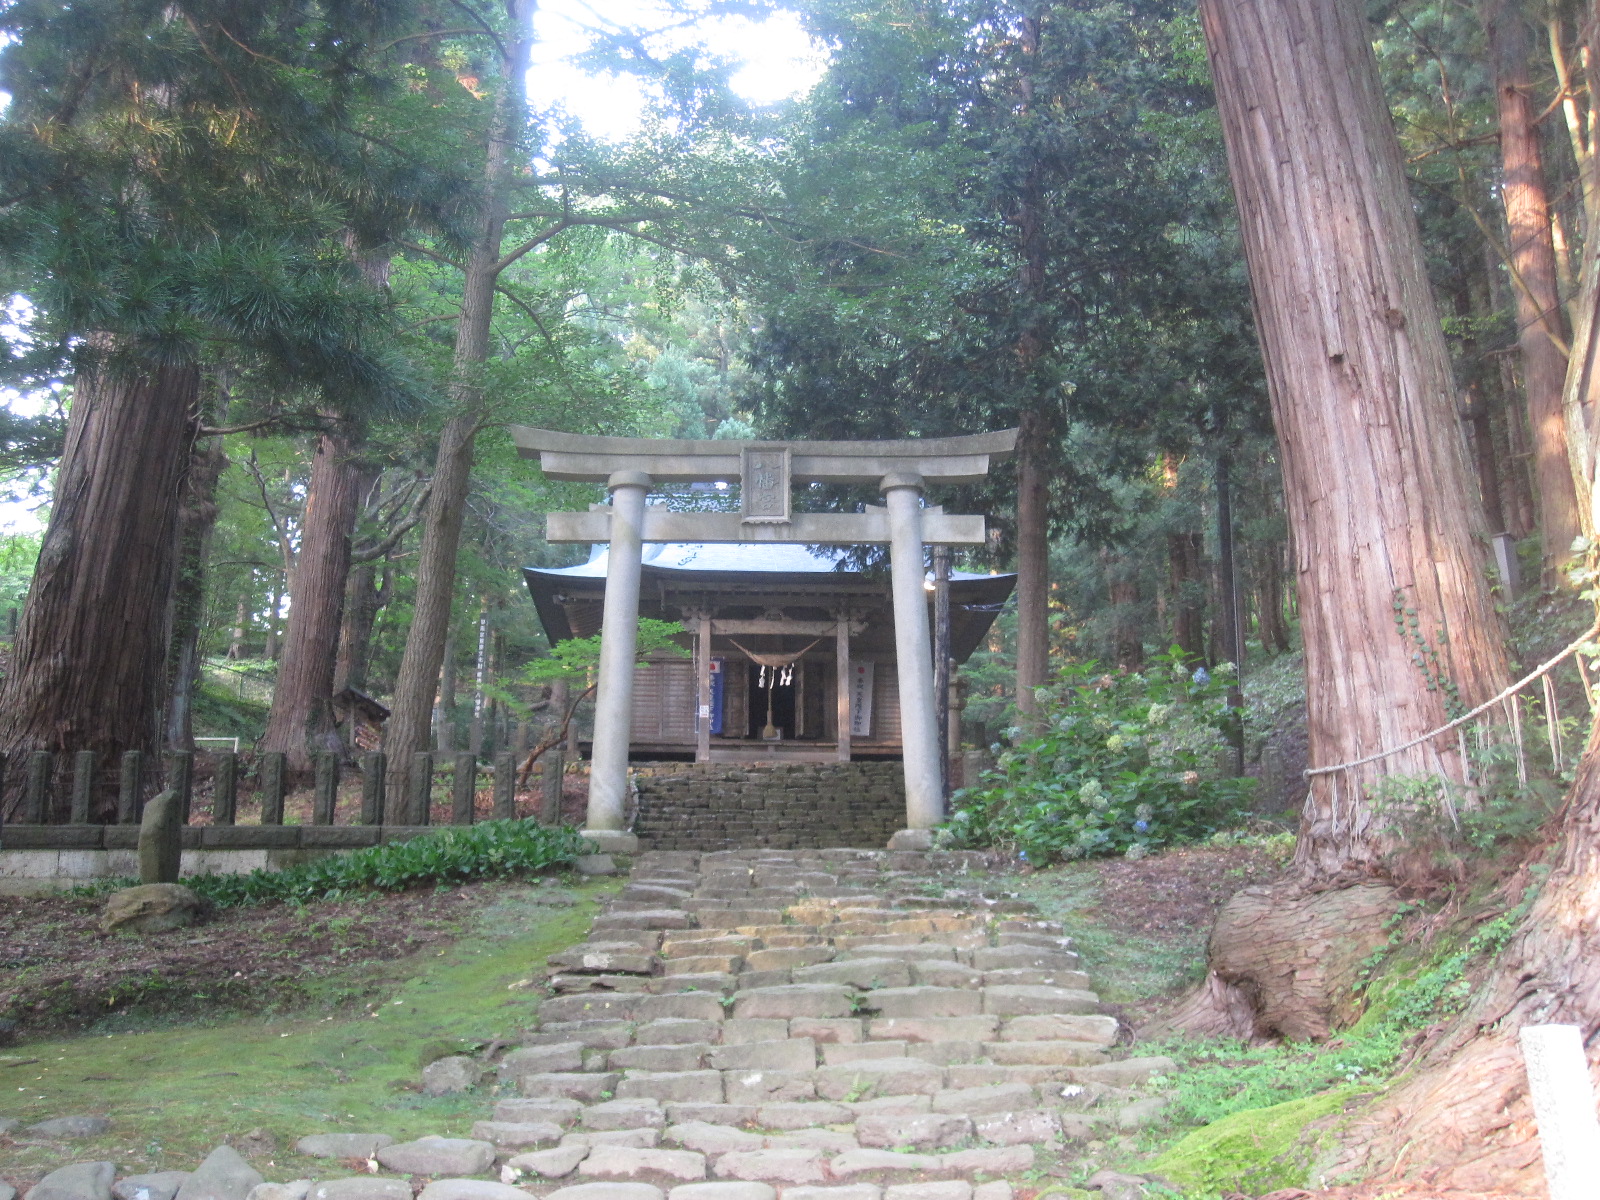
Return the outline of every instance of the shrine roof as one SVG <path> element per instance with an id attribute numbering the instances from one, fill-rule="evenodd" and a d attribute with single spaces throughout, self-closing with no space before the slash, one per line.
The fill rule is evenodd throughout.
<path id="1" fill-rule="evenodd" d="M 728 604 L 825 605 L 827 595 L 853 596 L 873 616 L 860 640 L 863 650 L 893 655 L 888 566 L 869 571 L 850 565 L 846 548 L 789 543 L 645 543 L 642 552 L 643 580 L 655 582 L 641 594 L 641 615 L 673 619 L 677 613 L 675 596 L 723 597 Z M 588 562 L 561 568 L 524 568 L 524 577 L 547 637 L 553 642 L 599 630 L 609 547 L 594 545 Z M 952 654 L 961 662 L 971 653 L 1013 591 L 1015 575 L 952 571 Z"/>
<path id="2" fill-rule="evenodd" d="M 841 564 L 848 552 L 832 548 L 815 548 L 800 544 L 770 543 L 689 544 L 673 543 L 648 543 L 642 549 L 642 565 L 647 570 L 675 572 L 717 572 L 782 575 L 822 573 L 859 577 L 867 573 Z M 608 561 L 608 547 L 601 545 L 594 548 L 588 562 L 564 568 L 524 568 L 527 574 L 561 578 L 605 578 Z M 951 570 L 952 581 L 998 578 L 985 573 L 974 573 Z"/>

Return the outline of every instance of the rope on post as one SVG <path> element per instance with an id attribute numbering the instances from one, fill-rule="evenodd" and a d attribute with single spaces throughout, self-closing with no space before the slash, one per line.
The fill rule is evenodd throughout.
<path id="1" fill-rule="evenodd" d="M 1590 642 L 1600 631 L 1599 620 L 1585 634 L 1554 657 L 1521 679 L 1468 712 L 1444 725 L 1399 745 L 1387 748 L 1361 758 L 1334 765 L 1306 768 L 1302 774 L 1306 777 L 1336 773 L 1382 760 L 1405 751 L 1464 725 L 1492 707 L 1511 698 L 1524 687 L 1547 674 Z M 1520 721 L 1514 718 L 1515 723 L 1520 729 Z"/>

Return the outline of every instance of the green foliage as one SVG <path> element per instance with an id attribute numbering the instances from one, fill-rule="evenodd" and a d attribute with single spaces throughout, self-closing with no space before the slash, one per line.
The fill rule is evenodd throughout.
<path id="1" fill-rule="evenodd" d="M 947 839 L 962 845 L 997 845 L 1016 849 L 1032 863 L 1121 853 L 1136 858 L 1157 847 L 1206 837 L 1239 818 L 1254 780 L 1225 777 L 1218 762 L 1228 747 L 1227 731 L 1238 715 L 1226 698 L 1231 668 L 1192 669 L 1176 649 L 1153 658 L 1145 673 L 1105 673 L 1093 662 L 1065 667 L 1060 682 L 1042 691 L 1042 733 L 1021 737 L 979 787 L 956 793 L 956 813 L 944 828 Z"/>
<path id="2" fill-rule="evenodd" d="M 450 827 L 419 837 L 327 857 L 280 871 L 257 870 L 246 874 L 202 874 L 184 879 L 185 885 L 220 907 L 279 902 L 303 903 L 339 899 L 364 890 L 399 891 L 431 885 L 446 886 L 483 879 L 527 875 L 570 863 L 593 847 L 572 827 L 551 828 L 520 820 L 497 820 L 466 827 Z M 130 885 L 127 880 L 112 880 L 87 890 L 102 892 Z"/>
<path id="3" fill-rule="evenodd" d="M 524 674 L 528 682 L 537 683 L 583 679 L 599 665 L 601 634 L 585 638 L 570 638 L 552 646 L 548 657 L 535 660 L 527 665 Z M 681 623 L 640 617 L 635 651 L 640 658 L 657 653 L 668 653 L 687 658 L 688 654 L 674 639 L 684 636 L 686 632 Z"/>
<path id="4" fill-rule="evenodd" d="M 1479 926 L 1463 940 L 1443 946 L 1419 963 L 1408 951 L 1412 941 L 1409 920 L 1420 906 L 1403 905 L 1391 919 L 1389 941 L 1366 963 L 1359 988 L 1367 994 L 1369 1011 L 1356 1026 L 1331 1043 L 1252 1046 L 1230 1041 L 1176 1042 L 1148 1050 L 1169 1053 L 1184 1065 L 1176 1077 L 1151 1080 L 1174 1096 L 1167 1115 L 1177 1123 L 1203 1126 L 1164 1153 L 1151 1169 L 1205 1195 L 1242 1190 L 1249 1191 L 1305 1185 L 1305 1124 L 1337 1111 L 1345 1099 L 1380 1083 L 1394 1069 L 1408 1035 L 1463 1012 L 1473 997 L 1473 971 L 1492 962 L 1508 943 L 1538 893 L 1530 887 L 1517 907 Z"/>

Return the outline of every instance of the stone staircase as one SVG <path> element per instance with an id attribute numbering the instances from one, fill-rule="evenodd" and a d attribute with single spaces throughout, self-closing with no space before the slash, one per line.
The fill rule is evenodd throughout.
<path id="1" fill-rule="evenodd" d="M 832 847 L 882 847 L 905 823 L 903 767 L 894 761 L 763 765 L 665 764 L 633 772 L 639 793 L 639 811 L 635 830 L 645 850 L 712 851 L 738 847 L 785 849 Z"/>
<path id="2" fill-rule="evenodd" d="M 1108 1136 L 1147 1120 L 1153 1098 L 1136 1089 L 1171 1060 L 1118 1058 L 1119 1022 L 1103 1013 L 1067 937 L 1016 901 L 992 899 L 958 882 L 977 856 L 932 852 L 769 850 L 641 853 L 622 892 L 594 922 L 588 941 L 549 958 L 551 997 L 541 1005 L 539 1026 L 499 1062 L 500 1082 L 515 1089 L 473 1133 L 502 1149 L 503 1179 L 557 1200 L 662 1200 L 764 1200 L 935 1200 L 1010 1200 L 1009 1182 L 1070 1142 Z"/>

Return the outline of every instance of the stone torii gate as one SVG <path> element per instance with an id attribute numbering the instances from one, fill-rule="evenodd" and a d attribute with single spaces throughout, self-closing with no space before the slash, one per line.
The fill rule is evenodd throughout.
<path id="1" fill-rule="evenodd" d="M 605 482 L 612 501 L 583 513 L 552 513 L 547 516 L 547 540 L 553 543 L 609 543 L 585 836 L 607 851 L 636 850 L 638 841 L 624 829 L 633 681 L 644 542 L 853 544 L 888 543 L 891 551 L 891 585 L 901 711 L 908 828 L 890 842 L 910 849 L 927 843 L 927 832 L 944 818 L 941 759 L 943 739 L 936 720 L 931 641 L 924 584 L 926 544 L 983 544 L 986 534 L 984 517 L 951 515 L 922 505 L 924 483 L 980 483 L 994 461 L 1013 453 L 1018 430 L 951 438 L 850 442 L 675 440 L 581 435 L 514 426 L 509 430 L 523 458 L 537 457 L 546 476 L 557 481 Z M 657 483 L 738 482 L 741 512 L 681 513 L 646 506 L 647 494 Z M 791 492 L 795 482 L 877 483 L 886 503 L 860 513 L 794 513 Z M 699 721 L 710 719 L 710 695 L 697 695 Z"/>

